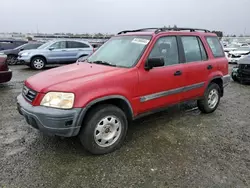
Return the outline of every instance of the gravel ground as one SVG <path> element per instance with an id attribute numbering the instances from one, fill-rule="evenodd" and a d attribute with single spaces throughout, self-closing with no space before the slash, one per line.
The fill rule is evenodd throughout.
<path id="1" fill-rule="evenodd" d="M 83 150 L 77 138 L 61 139 L 57 137 L 46 136 L 28 126 L 24 119 L 16 110 L 16 96 L 21 92 L 22 80 L 36 73 L 23 66 L 13 66 L 14 76 L 10 83 L 0 85 L 0 186 L 5 188 L 14 187 L 75 187 L 92 188 L 105 187 L 109 188 L 116 187 L 156 188 L 167 187 L 250 187 L 250 99 L 250 86 L 241 85 L 233 82 L 226 88 L 225 93 L 217 110 L 213 114 L 205 115 L 192 108 L 194 103 L 176 106 L 166 111 L 136 121 L 130 126 L 126 142 L 120 150 L 104 156 L 92 156 Z"/>

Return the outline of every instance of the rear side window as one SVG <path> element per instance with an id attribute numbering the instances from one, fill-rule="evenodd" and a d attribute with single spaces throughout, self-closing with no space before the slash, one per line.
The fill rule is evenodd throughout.
<path id="1" fill-rule="evenodd" d="M 206 37 L 206 39 L 215 58 L 216 57 L 224 57 L 225 55 L 225 54 L 220 42 L 217 37 Z"/>
<path id="2" fill-rule="evenodd" d="M 207 55 L 203 45 L 200 39 L 194 36 L 182 36 L 181 38 L 183 45 L 186 61 L 186 62 L 190 62 L 203 61 L 207 60 Z"/>
<path id="3" fill-rule="evenodd" d="M 91 47 L 87 45 L 87 44 L 79 42 L 72 41 L 68 41 L 68 48 L 89 48 Z"/>

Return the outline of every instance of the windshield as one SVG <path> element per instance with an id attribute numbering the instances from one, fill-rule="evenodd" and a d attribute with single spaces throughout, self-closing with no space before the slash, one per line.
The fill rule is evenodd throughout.
<path id="1" fill-rule="evenodd" d="M 15 50 L 21 49 L 27 45 L 28 44 L 23 44 L 23 45 L 16 47 Z"/>
<path id="2" fill-rule="evenodd" d="M 95 63 L 96 62 L 105 62 L 106 65 L 110 64 L 111 65 L 121 67 L 131 67 L 135 64 L 136 64 L 139 59 L 141 55 L 144 51 L 151 38 L 151 36 L 117 36 L 119 37 L 114 37 L 108 41 L 86 60 L 89 62 Z"/>
<path id="3" fill-rule="evenodd" d="M 55 42 L 53 41 L 49 41 L 51 42 L 48 42 L 44 44 L 37 48 L 38 49 L 44 49 L 51 45 L 51 44 Z"/>
<path id="4" fill-rule="evenodd" d="M 227 48 L 238 48 L 240 46 L 235 44 L 231 44 L 226 47 Z"/>

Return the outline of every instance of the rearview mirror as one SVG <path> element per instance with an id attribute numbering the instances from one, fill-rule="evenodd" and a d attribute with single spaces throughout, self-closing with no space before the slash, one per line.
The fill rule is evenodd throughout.
<path id="1" fill-rule="evenodd" d="M 152 69 L 154 67 L 159 67 L 164 66 L 164 58 L 158 57 L 154 57 L 156 58 L 149 58 L 146 63 L 145 65 L 145 69 L 148 70 Z"/>
<path id="2" fill-rule="evenodd" d="M 54 50 L 54 47 L 49 47 L 49 50 Z"/>

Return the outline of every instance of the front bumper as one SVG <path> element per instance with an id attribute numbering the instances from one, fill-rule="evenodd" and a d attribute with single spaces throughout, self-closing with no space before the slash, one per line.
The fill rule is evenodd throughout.
<path id="1" fill-rule="evenodd" d="M 2 83 L 10 81 L 12 77 L 12 71 L 10 69 L 7 71 L 0 71 L 0 83 Z"/>
<path id="2" fill-rule="evenodd" d="M 238 80 L 242 82 L 250 82 L 250 69 L 245 70 L 238 67 L 234 67 L 232 71 L 232 76 L 235 76 L 237 79 Z"/>
<path id="3" fill-rule="evenodd" d="M 19 61 L 24 64 L 29 64 L 30 63 L 30 59 L 32 59 L 28 56 L 18 56 L 18 61 Z"/>
<path id="4" fill-rule="evenodd" d="M 44 133 L 51 135 L 56 135 L 66 137 L 70 137 L 78 135 L 79 132 L 82 124 L 82 121 L 86 111 L 84 108 L 76 108 L 68 110 L 58 109 L 40 106 L 33 106 L 29 103 L 23 98 L 22 94 L 20 94 L 17 98 L 17 109 L 22 116 L 24 116 L 28 124 Z"/>

